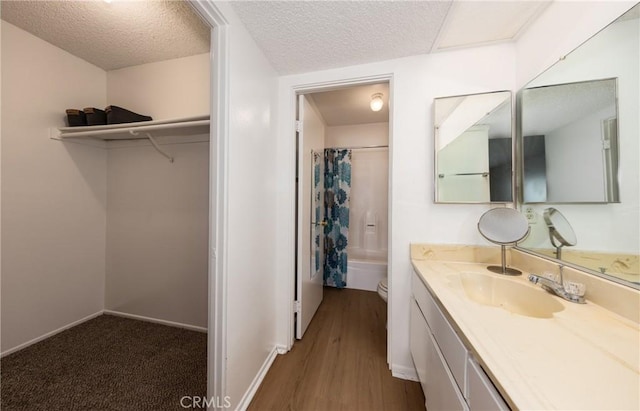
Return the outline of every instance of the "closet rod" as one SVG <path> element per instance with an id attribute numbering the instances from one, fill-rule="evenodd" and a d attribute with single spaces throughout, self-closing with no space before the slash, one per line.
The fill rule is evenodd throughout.
<path id="1" fill-rule="evenodd" d="M 388 145 L 376 145 L 374 146 L 361 146 L 341 147 L 325 147 L 325 149 L 365 149 L 384 148 L 388 148 Z"/>
<path id="2" fill-rule="evenodd" d="M 174 163 L 174 158 L 161 149 L 151 134 L 147 132 L 148 133 L 145 133 L 148 139 L 156 150 L 162 155 L 168 159 L 170 163 Z M 138 134 L 140 133 L 133 131 L 135 130 L 129 130 L 129 133 L 134 136 L 140 135 Z"/>

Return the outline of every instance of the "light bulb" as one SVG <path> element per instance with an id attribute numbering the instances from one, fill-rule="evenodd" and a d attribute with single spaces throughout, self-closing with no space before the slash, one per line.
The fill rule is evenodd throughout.
<path id="1" fill-rule="evenodd" d="M 382 93 L 375 93 L 377 94 L 373 94 L 371 98 L 370 107 L 372 111 L 377 112 L 381 110 L 384 104 L 383 97 L 382 99 L 383 95 Z"/>

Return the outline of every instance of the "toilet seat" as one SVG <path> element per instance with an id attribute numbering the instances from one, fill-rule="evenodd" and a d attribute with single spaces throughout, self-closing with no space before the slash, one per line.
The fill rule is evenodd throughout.
<path id="1" fill-rule="evenodd" d="M 386 302 L 388 301 L 388 283 L 387 278 L 381 280 L 378 284 L 377 291 L 381 298 Z"/>

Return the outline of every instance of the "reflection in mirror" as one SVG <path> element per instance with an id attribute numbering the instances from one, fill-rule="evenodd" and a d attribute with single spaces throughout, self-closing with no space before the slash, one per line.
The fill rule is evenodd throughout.
<path id="1" fill-rule="evenodd" d="M 601 125 L 605 130 L 598 129 L 601 139 L 613 141 L 610 147 L 610 156 L 604 151 L 602 142 L 598 142 L 600 146 L 600 158 L 583 158 L 578 166 L 598 164 L 597 169 L 582 173 L 574 185 L 592 185 L 608 197 L 600 203 L 564 204 L 560 207 L 563 215 L 570 222 L 578 241 L 575 246 L 564 247 L 561 254 L 562 261 L 589 270 L 594 274 L 636 288 L 640 288 L 640 118 L 640 34 L 639 5 L 635 7 L 579 47 L 527 85 L 526 89 L 548 89 L 548 85 L 567 85 L 563 92 L 564 100 L 552 100 L 563 104 L 583 98 L 593 104 L 593 94 L 613 96 L 617 88 L 617 121 Z M 558 203 L 566 200 L 548 198 L 541 203 L 520 204 L 531 226 L 531 234 L 517 247 L 555 259 L 556 250 L 550 239 L 543 215 L 549 203 Z M 584 150 L 584 140 L 562 147 L 544 147 L 546 162 L 552 156 L 558 156 L 568 162 L 575 152 Z M 518 151 L 520 160 L 526 148 L 532 153 L 541 152 L 542 148 L 522 147 L 528 143 L 519 127 Z M 551 196 L 551 184 L 564 176 L 550 176 L 548 168 L 546 178 L 550 184 L 546 195 Z M 524 135 L 531 136 L 547 134 L 545 130 L 525 130 Z M 526 174 L 530 163 L 525 159 L 520 171 Z M 550 111 L 563 109 L 555 106 L 545 110 Z M 525 90 L 518 93 L 520 103 Z M 587 133 L 577 131 L 580 138 Z M 617 161 L 618 172 L 613 171 Z M 589 90 L 590 98 L 583 95 Z M 531 127 L 544 126 L 531 123 Z M 545 178 L 539 172 L 538 179 Z"/>
<path id="2" fill-rule="evenodd" d="M 577 203 L 588 202 L 618 202 L 618 151 L 616 79 L 599 80 L 529 88 L 521 91 L 521 123 L 523 140 L 523 202 Z"/>
<path id="3" fill-rule="evenodd" d="M 440 98 L 436 98 L 434 102 L 435 146 L 435 202 L 440 203 L 471 203 L 512 202 L 512 188 L 513 184 L 512 161 L 511 91 L 498 92 Z"/>
<path id="4" fill-rule="evenodd" d="M 550 207 L 545 210 L 543 215 L 549 231 L 549 236 L 551 243 L 556 249 L 555 257 L 561 260 L 561 251 L 563 246 L 574 246 L 577 242 L 576 235 L 567 219 L 557 209 Z"/>
<path id="5" fill-rule="evenodd" d="M 478 229 L 481 235 L 490 242 L 501 245 L 501 266 L 487 266 L 488 270 L 496 273 L 508 275 L 522 275 L 522 271 L 506 266 L 506 245 L 517 243 L 527 236 L 530 230 L 527 220 L 519 211 L 511 208 L 494 208 L 484 213 L 479 220 L 478 225 Z"/>

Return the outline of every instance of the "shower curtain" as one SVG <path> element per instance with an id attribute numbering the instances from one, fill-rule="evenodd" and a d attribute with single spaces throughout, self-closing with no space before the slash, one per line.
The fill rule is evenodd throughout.
<path id="1" fill-rule="evenodd" d="M 349 225 L 349 203 L 351 183 L 351 149 L 325 149 L 325 196 L 324 203 L 327 222 L 325 229 L 325 256 L 326 260 L 324 266 L 324 285 L 343 288 L 347 285 L 347 249 Z"/>

